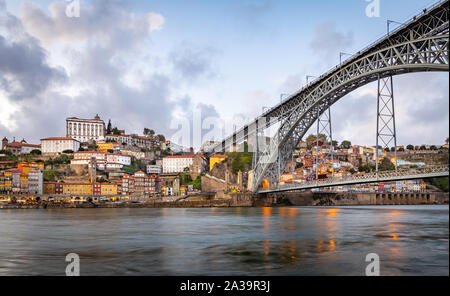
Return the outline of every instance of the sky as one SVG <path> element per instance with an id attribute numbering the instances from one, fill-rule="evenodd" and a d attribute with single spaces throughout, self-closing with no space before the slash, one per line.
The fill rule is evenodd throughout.
<path id="1" fill-rule="evenodd" d="M 96 115 L 129 133 L 142 133 L 145 126 L 176 140 L 181 133 L 190 140 L 186 145 L 199 147 L 213 122 L 218 126 L 239 126 L 260 114 L 263 108 L 278 104 L 281 94 L 292 94 L 306 83 L 306 75 L 319 76 L 339 63 L 339 52 L 354 53 L 385 34 L 387 19 L 403 22 L 435 2 L 427 0 L 380 0 L 380 16 L 369 18 L 366 14 L 367 0 L 324 1 L 280 0 L 231 0 L 223 1 L 189 0 L 110 1 L 102 0 L 80 0 L 80 17 L 66 16 L 67 1 L 34 1 L 0 0 L 0 135 L 37 144 L 42 137 L 65 136 L 65 119 L 69 117 L 92 118 Z M 449 133 L 449 73 L 417 73 L 394 77 L 398 140 L 399 145 L 443 144 Z M 372 83 L 352 92 L 332 106 L 333 136 L 338 141 L 349 140 L 354 144 L 375 145 L 376 125 L 376 84 Z M 203 123 L 203 133 L 197 137 L 185 129 L 194 130 Z M 215 132 L 217 138 L 228 134 L 226 130 Z"/>

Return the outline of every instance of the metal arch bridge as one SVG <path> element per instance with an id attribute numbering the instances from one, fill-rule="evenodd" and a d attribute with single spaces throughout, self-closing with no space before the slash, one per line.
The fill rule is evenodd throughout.
<path id="1" fill-rule="evenodd" d="M 384 182 L 390 182 L 406 180 L 423 179 L 445 177 L 449 177 L 449 166 L 436 166 L 434 167 L 428 167 L 424 168 L 393 171 L 376 172 L 362 175 L 356 175 L 336 177 L 300 183 L 294 182 L 282 185 L 279 188 L 271 190 L 263 190 L 259 193 L 270 193 L 292 191 L 313 189 L 316 188 L 323 188 L 362 184 Z"/>
<path id="2" fill-rule="evenodd" d="M 449 0 L 444 0 L 427 9 L 391 33 L 373 43 L 353 56 L 305 86 L 287 99 L 264 113 L 253 122 L 245 126 L 228 137 L 210 150 L 209 154 L 218 152 L 222 153 L 251 137 L 257 137 L 261 131 L 280 121 L 280 128 L 264 151 L 259 151 L 255 153 L 253 176 L 253 192 L 260 191 L 262 180 L 267 180 L 272 184 L 279 181 L 280 167 L 285 168 L 295 148 L 309 129 L 328 108 L 350 92 L 360 87 L 377 80 L 397 75 L 416 72 L 449 71 Z"/>

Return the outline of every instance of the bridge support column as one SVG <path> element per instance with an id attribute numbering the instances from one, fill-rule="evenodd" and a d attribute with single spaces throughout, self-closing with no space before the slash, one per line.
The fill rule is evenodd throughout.
<path id="1" fill-rule="evenodd" d="M 398 161 L 397 158 L 397 138 L 395 118 L 394 97 L 393 80 L 392 76 L 385 78 L 381 78 L 379 75 L 378 84 L 377 111 L 377 121 L 376 144 L 376 170 L 378 173 L 379 165 L 379 148 L 383 149 L 390 149 L 390 145 L 394 144 L 395 162 L 395 169 L 397 170 Z"/>
<path id="2" fill-rule="evenodd" d="M 333 137 L 332 130 L 331 111 L 331 107 L 320 116 L 318 113 L 317 128 L 316 151 L 315 163 L 316 167 L 316 181 L 319 177 L 319 173 L 320 165 L 330 162 L 331 164 L 331 171 L 334 176 L 334 165 L 333 167 L 334 159 L 334 154 Z M 330 146 L 328 151 L 322 153 L 322 159 L 319 158 L 319 138 L 322 133 L 330 140 Z M 317 111 L 319 114 L 319 107 Z M 327 143 L 323 143 L 324 145 Z"/>

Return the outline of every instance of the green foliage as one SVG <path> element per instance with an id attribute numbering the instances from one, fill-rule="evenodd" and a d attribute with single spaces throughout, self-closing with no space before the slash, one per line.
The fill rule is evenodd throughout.
<path id="1" fill-rule="evenodd" d="M 29 153 L 32 155 L 42 155 L 42 152 L 40 150 L 36 149 L 33 150 Z"/>
<path id="2" fill-rule="evenodd" d="M 131 164 L 132 165 L 127 166 L 123 166 L 122 171 L 123 171 L 129 174 L 133 174 L 138 171 L 145 171 L 145 166 L 140 160 L 132 159 Z"/>
<path id="3" fill-rule="evenodd" d="M 80 147 L 78 151 L 81 152 L 85 151 L 86 150 L 82 147 Z"/>
<path id="4" fill-rule="evenodd" d="M 253 153 L 249 152 L 235 152 L 231 153 L 228 153 L 227 156 L 228 157 L 232 159 L 232 164 L 231 162 L 232 170 L 233 174 L 237 174 L 239 171 L 243 172 L 247 170 L 247 167 L 251 165 L 253 160 Z"/>
<path id="5" fill-rule="evenodd" d="M 382 161 L 379 167 L 379 170 L 382 171 L 386 171 L 395 170 L 395 165 L 391 162 L 389 158 L 385 157 Z"/>
<path id="6" fill-rule="evenodd" d="M 414 146 L 410 144 L 407 146 L 407 150 L 413 151 L 414 150 Z"/>
<path id="7" fill-rule="evenodd" d="M 350 149 L 352 147 L 352 143 L 350 141 L 346 140 L 345 140 L 341 143 L 340 148 L 343 149 Z"/>
<path id="8" fill-rule="evenodd" d="M 317 136 L 313 134 L 311 134 L 306 138 L 307 148 L 310 149 L 314 146 L 317 145 Z M 328 139 L 326 135 L 324 134 L 319 134 L 319 141 L 321 141 L 325 144 L 326 144 Z"/>
<path id="9" fill-rule="evenodd" d="M 0 150 L 0 154 L 4 154 L 8 156 L 12 156 L 12 151 L 10 150 Z"/>
<path id="10" fill-rule="evenodd" d="M 156 136 L 160 142 L 165 142 L 166 140 L 164 135 L 160 134 L 159 134 Z"/>
<path id="11" fill-rule="evenodd" d="M 143 134 L 147 136 L 154 136 L 155 132 L 154 130 L 146 128 L 144 128 Z"/>
<path id="12" fill-rule="evenodd" d="M 449 192 L 449 178 L 447 178 L 443 177 L 445 178 L 434 178 L 430 180 L 430 183 L 435 186 L 437 187 L 444 192 Z"/>
<path id="13" fill-rule="evenodd" d="M 43 173 L 43 175 L 44 181 L 48 182 L 52 182 L 56 181 L 59 176 L 59 173 L 57 171 L 53 170 L 45 170 Z"/>
<path id="14" fill-rule="evenodd" d="M 121 133 L 118 129 L 117 127 L 114 127 L 112 131 L 114 135 L 121 135 Z"/>
<path id="15" fill-rule="evenodd" d="M 202 187 L 201 176 L 199 176 L 196 178 L 197 179 L 193 181 L 193 185 L 194 189 L 201 190 L 202 190 Z"/>
<path id="16" fill-rule="evenodd" d="M 184 175 L 180 175 L 181 180 L 181 184 L 184 185 L 189 185 L 193 184 L 193 181 L 190 175 L 188 174 L 182 174 Z"/>
<path id="17" fill-rule="evenodd" d="M 73 150 L 67 149 L 69 150 L 64 150 L 63 153 L 68 154 L 72 154 L 75 152 Z"/>
<path id="18" fill-rule="evenodd" d="M 375 165 L 369 164 L 365 165 L 363 165 L 358 168 L 358 171 L 361 172 L 369 173 L 373 171 L 375 171 L 376 168 Z"/>

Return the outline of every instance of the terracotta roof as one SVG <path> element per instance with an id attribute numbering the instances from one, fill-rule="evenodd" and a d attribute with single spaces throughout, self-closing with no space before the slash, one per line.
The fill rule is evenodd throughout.
<path id="1" fill-rule="evenodd" d="M 104 152 L 96 151 L 78 151 L 74 153 L 77 154 L 89 154 L 87 153 L 96 154 L 105 154 Z"/>
<path id="2" fill-rule="evenodd" d="M 8 144 L 5 146 L 10 147 L 28 147 L 39 148 L 42 146 L 38 145 L 29 144 L 18 142 L 13 142 Z"/>
<path id="3" fill-rule="evenodd" d="M 163 158 L 169 158 L 167 159 L 174 158 L 194 158 L 195 156 L 199 156 L 203 158 L 205 158 L 205 156 L 203 155 L 198 154 L 196 155 L 184 155 L 168 156 Z"/>
<path id="4" fill-rule="evenodd" d="M 75 141 L 79 142 L 78 141 L 70 137 L 51 137 L 49 138 L 41 139 L 41 141 L 45 141 L 58 140 L 71 140 Z"/>

